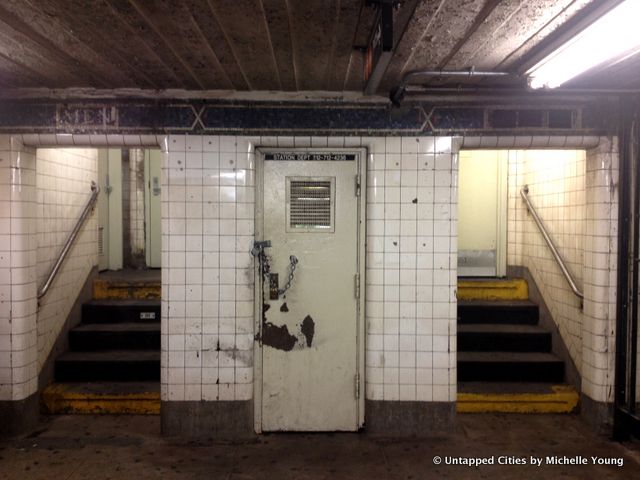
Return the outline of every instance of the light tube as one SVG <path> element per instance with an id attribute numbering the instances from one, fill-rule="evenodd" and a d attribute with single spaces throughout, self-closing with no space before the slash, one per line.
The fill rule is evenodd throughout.
<path id="1" fill-rule="evenodd" d="M 526 72 L 529 77 L 529 85 L 533 88 L 555 88 L 565 83 L 571 79 L 609 60 L 614 60 L 614 64 L 635 54 L 640 51 L 640 30 L 638 26 L 640 19 L 640 0 L 627 0 L 612 9 L 542 60 Z"/>

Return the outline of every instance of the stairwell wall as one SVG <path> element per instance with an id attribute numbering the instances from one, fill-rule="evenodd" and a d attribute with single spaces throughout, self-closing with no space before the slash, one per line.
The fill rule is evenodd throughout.
<path id="1" fill-rule="evenodd" d="M 37 228 L 37 285 L 42 285 L 91 194 L 90 186 L 92 181 L 97 181 L 98 150 L 82 148 L 39 148 L 36 152 Z M 71 309 L 91 270 L 98 262 L 97 223 L 97 212 L 95 209 L 83 226 L 69 254 L 46 296 L 41 299 L 37 317 L 38 343 L 38 369 L 41 369 L 62 329 Z"/>
<path id="2" fill-rule="evenodd" d="M 529 197 L 574 276 L 578 285 L 582 286 L 584 282 L 583 270 L 586 228 L 585 150 L 509 150 L 508 155 L 508 264 L 527 267 L 535 281 L 574 363 L 580 372 L 582 364 L 582 339 L 583 317 L 579 299 L 574 295 L 538 229 L 527 210 L 520 195 L 520 189 L 525 185 L 529 185 Z"/>
<path id="3" fill-rule="evenodd" d="M 581 375 L 581 386 L 584 399 L 583 408 L 593 413 L 592 402 L 600 405 L 601 413 L 613 400 L 616 298 L 618 195 L 618 153 L 616 141 L 602 136 L 598 145 L 582 153 L 574 152 L 547 152 L 542 157 L 536 152 L 510 151 L 509 174 L 508 261 L 510 265 L 527 267 L 535 280 Z M 529 196 L 575 276 L 584 293 L 583 310 L 563 277 L 520 197 L 520 188 L 527 183 L 530 188 Z"/>

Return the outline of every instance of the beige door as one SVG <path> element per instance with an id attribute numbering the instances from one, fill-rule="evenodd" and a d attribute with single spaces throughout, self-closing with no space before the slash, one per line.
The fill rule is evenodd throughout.
<path id="1" fill-rule="evenodd" d="M 99 266 L 99 270 L 117 270 L 122 269 L 123 265 L 122 182 L 122 155 L 120 149 L 100 149 L 98 160 L 98 182 L 100 189 L 98 201 Z"/>
<path id="2" fill-rule="evenodd" d="M 261 427 L 263 431 L 354 431 L 361 425 L 359 413 L 358 339 L 359 325 L 359 198 L 356 189 L 359 154 L 291 154 L 265 153 L 264 158 L 263 181 L 263 238 L 272 242 L 266 249 L 270 273 L 264 277 L 262 320 L 259 334 L 262 346 L 262 378 Z M 294 263 L 295 267 L 289 286 L 289 279 Z"/>
<path id="3" fill-rule="evenodd" d="M 161 154 L 160 150 L 154 149 L 145 149 L 145 244 L 146 261 L 147 267 L 154 268 L 161 268 Z"/>
<path id="4" fill-rule="evenodd" d="M 98 207 L 98 243 L 99 265 L 99 270 L 102 271 L 109 268 L 109 194 L 108 154 L 107 150 L 101 149 L 98 152 L 98 183 L 100 190 L 97 203 Z"/>
<path id="5" fill-rule="evenodd" d="M 459 155 L 458 254 L 458 276 L 491 277 L 506 275 L 506 256 L 507 228 L 506 224 L 507 204 L 507 167 L 508 151 L 461 151 Z"/>

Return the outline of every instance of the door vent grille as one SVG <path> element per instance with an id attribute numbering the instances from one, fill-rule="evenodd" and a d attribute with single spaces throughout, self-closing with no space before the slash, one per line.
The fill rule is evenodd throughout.
<path id="1" fill-rule="evenodd" d="M 310 179 L 288 179 L 288 226 L 291 231 L 320 231 L 329 232 L 333 231 L 333 179 L 314 180 Z"/>

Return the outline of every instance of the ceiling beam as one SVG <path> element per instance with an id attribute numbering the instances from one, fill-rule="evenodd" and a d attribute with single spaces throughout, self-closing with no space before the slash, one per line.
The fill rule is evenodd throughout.
<path id="1" fill-rule="evenodd" d="M 480 12 L 475 18 L 473 22 L 466 30 L 464 34 L 456 43 L 447 55 L 441 60 L 437 66 L 437 69 L 442 69 L 457 55 L 460 50 L 480 27 L 484 25 L 486 21 L 494 12 L 497 6 L 501 4 L 503 0 L 488 0 Z M 531 1 L 529 0 L 519 0 L 521 3 Z"/>
<path id="2" fill-rule="evenodd" d="M 40 49 L 21 34 L 18 33 L 0 21 L 0 51 L 6 58 L 10 59 L 16 64 L 21 65 L 30 70 L 39 73 L 39 77 L 44 77 L 56 87 L 70 87 L 84 85 L 88 85 L 88 81 L 84 77 L 80 77 L 72 71 L 54 60 L 42 54 Z"/>
<path id="3" fill-rule="evenodd" d="M 97 29 L 86 26 L 86 19 L 95 17 L 95 13 L 92 9 L 92 16 L 85 15 L 83 19 L 78 19 L 79 11 L 71 0 L 67 0 L 62 6 L 58 0 L 4 0 L 4 8 L 20 18 L 24 22 L 57 45 L 59 49 L 64 51 L 72 57 L 81 61 L 83 65 L 90 65 L 98 75 L 105 79 L 111 85 L 118 87 L 125 87 L 132 84 L 132 77 L 142 85 L 149 87 L 154 85 L 138 71 L 132 72 L 130 67 L 122 58 L 112 55 L 107 59 L 104 53 L 104 42 L 100 35 L 96 35 Z"/>
<path id="4" fill-rule="evenodd" d="M 393 45 L 391 51 L 387 52 L 386 59 L 384 52 L 378 61 L 379 65 L 373 66 L 374 70 L 371 75 L 365 87 L 365 94 L 374 94 L 380 90 L 380 85 L 397 49 L 401 42 L 414 15 L 420 0 L 410 0 L 401 4 L 400 10 L 393 11 L 392 24 Z M 385 14 L 381 10 L 380 15 Z M 375 24 L 373 28 L 378 28 Z"/>
<path id="5" fill-rule="evenodd" d="M 184 4 L 190 13 L 192 20 L 202 36 L 204 45 L 215 57 L 230 83 L 232 88 L 240 90 L 246 90 L 250 88 L 246 77 L 221 26 L 210 4 L 207 0 L 184 0 Z"/>
<path id="6" fill-rule="evenodd" d="M 15 85 L 20 87 L 30 86 L 35 87 L 52 80 L 37 71 L 32 69 L 25 65 L 0 52 L 0 72 L 2 72 L 2 79 L 5 84 L 13 85 L 13 83 L 17 81 L 22 83 Z M 13 78 L 13 82 L 11 82 L 10 78 Z"/>
<path id="7" fill-rule="evenodd" d="M 279 81 L 284 91 L 296 91 L 298 88 L 297 82 L 296 67 L 293 54 L 294 47 L 292 42 L 291 27 L 291 16 L 287 0 L 261 0 L 261 6 L 266 26 L 268 31 L 272 54 L 279 73 Z"/>
<path id="8" fill-rule="evenodd" d="M 336 27 L 335 25 L 336 37 L 332 50 L 332 55 L 328 65 L 327 80 L 325 84 L 327 89 L 336 91 L 343 90 L 348 77 L 352 57 L 354 53 L 354 40 L 356 37 L 358 29 L 362 20 L 362 9 L 365 8 L 363 3 L 352 2 L 348 0 L 343 0 L 339 2 L 337 10 Z"/>
<path id="9" fill-rule="evenodd" d="M 57 18 L 56 28 L 63 30 L 74 40 L 85 45 L 88 50 L 92 52 L 90 58 L 97 58 L 97 63 L 101 64 L 100 71 L 107 70 L 113 71 L 117 70 L 123 78 L 121 81 L 125 87 L 136 85 L 144 85 L 148 88 L 159 88 L 163 86 L 155 72 L 149 68 L 148 64 L 136 54 L 135 42 L 131 41 L 126 45 L 126 53 L 116 40 L 122 30 L 120 23 L 104 5 L 94 0 L 90 5 L 86 0 L 67 0 L 64 6 L 53 0 L 47 7 L 47 16 Z M 83 14 L 81 9 L 77 7 L 78 1 L 91 10 L 91 15 Z M 112 20 L 108 24 L 109 32 L 105 32 L 106 23 L 102 20 L 106 17 Z"/>
<path id="10" fill-rule="evenodd" d="M 399 40 L 395 48 L 393 57 L 383 79 L 381 88 L 386 91 L 398 84 L 407 67 L 412 61 L 418 47 L 423 41 L 430 30 L 436 18 L 443 7 L 447 0 L 419 0 L 416 5 L 413 13 L 409 19 L 403 35 Z"/>
<path id="11" fill-rule="evenodd" d="M 335 21 L 335 4 L 337 0 L 307 0 L 305 1 L 292 1 L 288 3 L 291 14 L 291 32 L 298 84 L 299 90 L 312 90 L 323 88 L 323 82 L 326 78 L 326 74 L 329 63 L 329 59 L 332 42 L 330 34 Z"/>
<path id="12" fill-rule="evenodd" d="M 194 14 L 183 1 L 167 0 L 158 0 L 159 5 L 163 5 L 161 9 L 153 5 L 148 9 L 159 16 L 154 22 L 163 33 L 166 42 L 176 45 L 177 55 L 192 69 L 193 73 L 206 88 L 233 88 L 234 86 L 226 71 L 221 64 L 217 56 L 194 18 Z M 201 10 L 197 16 L 206 15 L 209 11 L 207 3 L 200 2 Z"/>
<path id="13" fill-rule="evenodd" d="M 87 79 L 92 85 L 101 87 L 108 86 L 108 82 L 104 80 L 103 76 L 96 72 L 89 66 L 84 64 L 60 48 L 50 40 L 26 23 L 19 17 L 0 5 L 0 22 L 1 22 L 18 34 L 26 38 L 33 44 L 37 45 L 45 55 L 63 65 L 67 68 L 78 78 Z"/>
<path id="14" fill-rule="evenodd" d="M 343 86 L 343 91 L 362 91 L 364 84 L 364 53 L 374 25 L 376 17 L 376 9 L 367 5 L 363 1 L 357 22 L 357 26 L 351 43 L 352 47 Z"/>
<path id="15" fill-rule="evenodd" d="M 164 46 L 164 54 L 170 52 L 177 61 L 179 65 L 195 84 L 195 86 L 201 89 L 205 89 L 206 81 L 200 77 L 186 57 L 185 53 L 189 55 L 196 52 L 188 52 L 188 49 L 184 48 L 182 42 L 173 41 L 173 39 L 179 39 L 180 35 L 171 19 L 172 15 L 167 11 L 163 11 L 162 4 L 153 0 L 147 0 L 143 3 L 138 0 L 128 0 L 137 14 L 150 28 L 148 31 L 148 36 L 155 36 L 159 40 L 160 46 Z"/>
<path id="16" fill-rule="evenodd" d="M 259 88 L 271 90 L 279 90 L 278 67 L 275 61 L 270 41 L 270 33 L 266 23 L 258 0 L 209 0 L 209 4 L 226 36 L 237 60 L 251 88 Z"/>
<path id="17" fill-rule="evenodd" d="M 167 48 L 164 39 L 160 37 L 141 15 L 129 0 L 103 0 L 110 8 L 113 13 L 123 25 L 125 25 L 130 34 L 141 42 L 150 56 L 163 66 L 165 71 L 176 80 L 167 79 L 167 82 L 171 84 L 180 85 L 187 88 L 198 88 L 198 83 L 188 71 L 184 67 L 181 61 L 171 49 Z"/>

